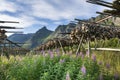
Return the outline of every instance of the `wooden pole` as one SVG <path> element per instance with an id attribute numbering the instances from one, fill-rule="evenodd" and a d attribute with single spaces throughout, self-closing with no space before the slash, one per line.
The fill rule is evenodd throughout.
<path id="1" fill-rule="evenodd" d="M 112 18 L 112 16 L 108 16 L 108 17 L 102 19 L 96 22 L 97 23 L 99 23 L 110 18 Z"/>
<path id="2" fill-rule="evenodd" d="M 95 37 L 95 49 L 96 49 L 98 45 L 97 44 L 97 39 Z"/>
<path id="3" fill-rule="evenodd" d="M 88 37 L 88 54 L 90 54 L 91 50 L 90 45 L 90 39 Z M 89 57 L 90 55 L 87 56 Z"/>
<path id="4" fill-rule="evenodd" d="M 78 48 L 76 52 L 76 58 L 78 55 L 79 50 L 80 52 L 80 47 L 81 47 L 84 36 L 84 33 L 81 38 L 80 43 L 79 42 Z"/>
<path id="5" fill-rule="evenodd" d="M 8 52 L 10 55 L 10 42 L 8 42 Z"/>
<path id="6" fill-rule="evenodd" d="M 64 56 L 65 52 L 61 43 L 59 39 L 58 41 L 61 47 L 61 48 Z"/>

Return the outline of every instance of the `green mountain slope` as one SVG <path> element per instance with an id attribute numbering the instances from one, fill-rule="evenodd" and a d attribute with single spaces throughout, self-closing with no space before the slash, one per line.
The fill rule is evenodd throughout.
<path id="1" fill-rule="evenodd" d="M 42 27 L 44 28 L 39 29 L 33 36 L 32 38 L 25 42 L 27 43 L 23 45 L 23 47 L 28 48 L 34 48 L 41 44 L 42 44 L 42 43 L 46 37 L 47 38 L 53 31 L 48 30 L 46 27 Z"/>
<path id="2" fill-rule="evenodd" d="M 31 33 L 27 34 L 14 34 L 8 37 L 8 39 L 14 42 L 18 42 L 23 43 L 30 39 L 34 34 L 35 33 Z"/>
<path id="3" fill-rule="evenodd" d="M 63 35 L 58 33 L 62 33 L 71 32 L 72 29 L 75 28 L 76 24 L 72 23 L 67 24 L 69 25 L 59 25 L 52 34 L 45 39 L 46 42 L 48 39 L 59 38 L 67 37 L 69 35 Z"/>

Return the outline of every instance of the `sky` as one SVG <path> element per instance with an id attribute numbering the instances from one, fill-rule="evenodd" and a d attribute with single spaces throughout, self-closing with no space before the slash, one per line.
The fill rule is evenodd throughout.
<path id="1" fill-rule="evenodd" d="M 25 28 L 20 31 L 23 31 L 25 33 L 32 33 L 36 32 L 36 31 L 44 26 L 45 26 L 50 30 L 54 31 L 58 25 L 67 24 L 71 21 L 75 20 L 74 19 L 74 18 L 83 19 L 90 19 L 88 18 L 97 16 L 96 11 L 102 11 L 107 8 L 105 7 L 104 7 L 92 4 L 86 2 L 86 0 L 0 0 L 0 20 L 4 20 L 17 21 L 21 23 L 17 24 L 7 23 L 5 24 L 0 23 L 0 25 L 11 26 L 20 27 Z M 105 0 L 108 1 L 113 1 L 111 0 Z"/>

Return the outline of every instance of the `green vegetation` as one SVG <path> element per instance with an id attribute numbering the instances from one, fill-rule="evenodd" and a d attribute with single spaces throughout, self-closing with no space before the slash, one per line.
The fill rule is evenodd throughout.
<path id="1" fill-rule="evenodd" d="M 30 33 L 28 34 L 14 34 L 8 37 L 8 39 L 14 42 L 18 42 L 23 43 L 30 39 L 31 38 L 33 38 L 31 37 L 35 34 L 34 33 Z"/>
<path id="2" fill-rule="evenodd" d="M 62 51 L 58 52 L 54 51 L 44 51 L 39 53 L 41 54 L 36 54 L 32 53 L 28 55 L 24 56 L 18 56 L 14 57 L 12 56 L 11 55 L 10 60 L 8 60 L 3 56 L 0 57 L 0 80 L 120 80 L 120 56 L 119 52 L 99 51 L 92 51 L 93 54 L 92 55 L 91 53 L 89 57 L 87 56 L 90 54 L 81 52 L 80 52 L 79 56 L 76 58 L 74 54 L 76 49 L 77 45 L 74 45 L 73 47 L 73 51 L 72 53 L 68 51 L 68 47 L 65 47 L 65 51 L 66 50 L 68 54 L 64 55 L 61 55 Z M 60 38 L 64 36 L 62 35 L 57 34 L 63 32 L 70 32 L 70 28 L 74 28 L 76 26 L 71 26 L 71 24 L 67 24 L 69 25 L 59 25 L 57 29 L 53 32 L 48 30 L 44 27 L 38 31 L 34 34 L 31 39 L 27 40 L 26 44 L 24 46 L 29 48 L 33 48 L 37 46 L 43 42 L 48 40 L 49 39 L 57 37 L 59 37 Z M 100 40 L 99 39 L 98 43 L 97 47 L 101 47 L 120 48 L 119 41 L 119 39 L 115 38 L 116 39 L 104 40 L 106 41 Z M 114 24 L 111 22 L 115 22 L 116 23 L 114 19 L 112 18 L 108 20 L 103 24 Z M 95 19 L 96 21 L 100 19 L 105 16 L 99 16 Z M 91 42 L 91 47 L 94 47 L 96 43 L 92 42 Z M 66 37 L 65 34 L 64 37 Z M 85 46 L 87 46 L 86 43 Z"/>
<path id="3" fill-rule="evenodd" d="M 17 56 L 15 57 L 11 56 L 9 61 L 4 57 L 2 56 L 0 59 L 0 80 L 118 80 L 119 75 L 116 71 L 112 72 L 112 65 L 107 62 L 103 61 L 104 60 L 99 53 L 98 57 L 96 54 L 92 54 L 91 57 L 88 57 L 87 54 L 80 53 L 80 54 L 77 58 L 73 55 L 69 54 L 63 55 L 60 54 L 60 52 L 54 51 L 46 51 L 48 52 L 43 51 L 42 50 L 41 55 L 35 55 L 31 54 L 24 56 Z M 106 59 L 110 60 L 111 56 L 109 59 L 107 57 Z"/>
<path id="4" fill-rule="evenodd" d="M 96 43 L 98 44 L 95 44 L 95 42 L 91 42 L 91 47 L 95 47 L 96 46 L 94 45 L 98 45 L 96 47 L 100 48 L 120 48 L 120 40 L 117 38 L 113 38 L 109 40 L 98 40 Z M 87 46 L 87 45 L 88 44 L 84 45 Z"/>

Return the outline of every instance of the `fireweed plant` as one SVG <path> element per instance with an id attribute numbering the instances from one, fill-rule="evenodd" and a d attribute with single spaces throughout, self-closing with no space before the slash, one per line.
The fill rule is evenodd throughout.
<path id="1" fill-rule="evenodd" d="M 0 80 L 119 80 L 119 76 L 118 72 L 116 72 L 113 74 L 112 74 L 108 71 L 111 69 L 111 65 L 108 63 L 107 62 L 106 67 L 102 68 L 103 62 L 97 61 L 97 59 L 96 54 L 91 54 L 91 56 L 90 57 L 88 52 L 87 52 L 83 54 L 81 51 L 77 58 L 70 53 L 68 56 L 67 54 L 63 55 L 60 54 L 59 50 L 53 51 L 48 50 L 50 51 L 43 51 L 39 54 L 35 55 L 17 56 L 15 57 L 11 56 L 10 59 L 11 60 L 8 60 L 4 57 L 2 56 L 0 59 Z M 104 69 L 105 68 L 107 69 Z"/>

